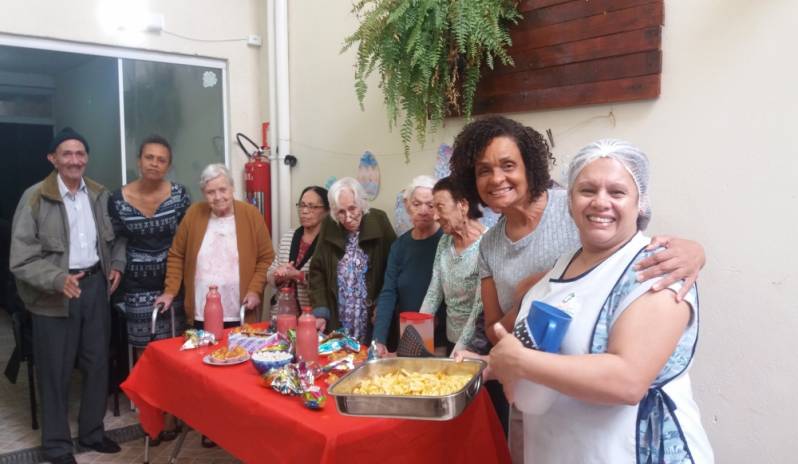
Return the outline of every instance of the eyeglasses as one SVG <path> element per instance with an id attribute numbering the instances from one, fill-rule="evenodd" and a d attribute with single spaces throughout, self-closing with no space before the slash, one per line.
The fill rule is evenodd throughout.
<path id="1" fill-rule="evenodd" d="M 351 206 L 345 210 L 343 209 L 336 211 L 336 215 L 340 220 L 344 220 L 348 217 L 355 218 L 362 214 L 362 210 L 356 206 Z"/>
<path id="2" fill-rule="evenodd" d="M 320 209 L 324 209 L 323 205 L 306 204 L 300 202 L 295 205 L 298 211 L 307 210 L 312 212 Z"/>

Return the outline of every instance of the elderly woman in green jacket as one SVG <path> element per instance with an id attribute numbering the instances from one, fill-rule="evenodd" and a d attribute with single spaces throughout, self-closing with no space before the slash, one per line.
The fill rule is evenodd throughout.
<path id="1" fill-rule="evenodd" d="M 310 299 L 319 328 L 336 329 L 343 326 L 351 336 L 366 344 L 371 340 L 372 320 L 375 301 L 381 288 L 390 248 L 396 235 L 384 211 L 369 207 L 365 191 L 357 179 L 346 177 L 334 182 L 329 191 L 330 214 L 322 224 L 316 250 L 312 258 L 309 275 L 310 283 Z"/>

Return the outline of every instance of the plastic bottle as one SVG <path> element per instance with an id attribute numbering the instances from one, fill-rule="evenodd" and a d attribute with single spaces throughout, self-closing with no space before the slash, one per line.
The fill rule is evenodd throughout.
<path id="1" fill-rule="evenodd" d="M 278 293 L 277 304 L 277 331 L 282 334 L 285 335 L 288 329 L 297 329 L 297 321 L 298 309 L 293 287 L 282 287 Z"/>
<path id="2" fill-rule="evenodd" d="M 296 352 L 297 358 L 307 362 L 318 361 L 318 335 L 316 329 L 316 319 L 312 313 L 312 309 L 310 306 L 302 307 L 302 315 L 299 317 L 296 337 L 297 341 Z"/>
<path id="3" fill-rule="evenodd" d="M 221 296 L 216 285 L 211 285 L 207 294 L 204 309 L 204 330 L 214 335 L 217 341 L 221 342 L 223 335 L 223 309 L 221 301 Z"/>

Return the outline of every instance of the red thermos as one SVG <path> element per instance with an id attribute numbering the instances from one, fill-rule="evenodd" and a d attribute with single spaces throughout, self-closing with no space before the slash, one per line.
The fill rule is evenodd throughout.
<path id="1" fill-rule="evenodd" d="M 204 330 L 213 334 L 219 342 L 222 340 L 223 332 L 223 311 L 220 294 L 217 286 L 211 285 L 207 294 L 204 309 Z"/>

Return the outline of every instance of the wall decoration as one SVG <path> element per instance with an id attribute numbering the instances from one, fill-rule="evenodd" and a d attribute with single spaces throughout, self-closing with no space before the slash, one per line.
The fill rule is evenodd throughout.
<path id="1" fill-rule="evenodd" d="M 329 177 L 328 177 L 324 184 L 325 188 L 325 189 L 329 190 L 334 183 L 338 180 L 336 176 L 331 176 Z"/>
<path id="2" fill-rule="evenodd" d="M 218 83 L 218 79 L 214 71 L 205 71 L 202 76 L 203 86 L 205 88 L 212 88 Z"/>
<path id="3" fill-rule="evenodd" d="M 361 157 L 359 162 L 358 169 L 357 178 L 365 190 L 369 201 L 373 201 L 379 195 L 380 181 L 380 172 L 378 163 L 375 157 L 370 151 L 366 151 Z"/>
<path id="4" fill-rule="evenodd" d="M 413 225 L 405 206 L 403 195 L 404 195 L 404 189 L 397 193 L 395 206 L 394 217 L 395 231 L 398 236 L 403 234 L 413 228 Z"/>
<path id="5" fill-rule="evenodd" d="M 433 176 L 438 180 L 450 175 L 450 161 L 452 154 L 452 147 L 447 144 L 441 144 L 439 147 Z"/>

